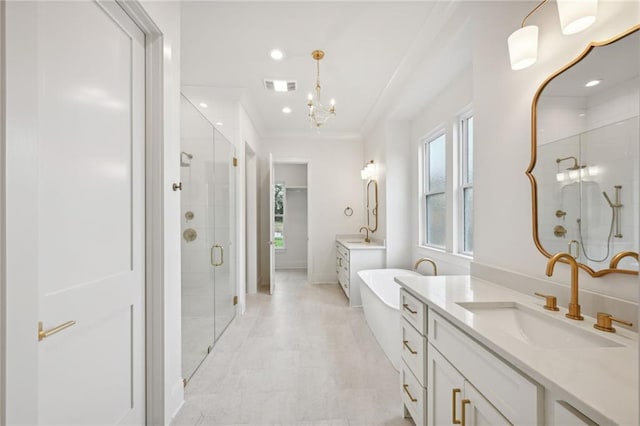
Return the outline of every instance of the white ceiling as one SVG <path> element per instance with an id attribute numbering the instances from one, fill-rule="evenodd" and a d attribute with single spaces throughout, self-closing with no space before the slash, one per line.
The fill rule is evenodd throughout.
<path id="1" fill-rule="evenodd" d="M 390 91 L 399 91 L 399 77 L 409 77 L 420 67 L 434 68 L 434 64 L 424 65 L 424 52 L 451 12 L 451 1 L 393 2 L 257 2 L 183 1 L 181 53 L 183 86 L 200 86 L 203 98 L 215 88 L 225 88 L 224 92 L 242 100 L 262 136 L 291 135 L 312 135 L 317 132 L 310 128 L 307 116 L 306 97 L 315 85 L 316 65 L 310 54 L 315 49 L 325 50 L 325 58 L 319 63 L 323 100 L 335 98 L 337 115 L 321 130 L 324 135 L 361 135 L 372 119 L 389 108 Z M 274 93 L 263 88 L 264 78 L 297 80 L 299 90 L 289 93 Z M 276 63 L 268 54 L 274 47 L 284 51 L 286 58 Z M 470 59 L 470 50 L 461 55 L 456 53 L 458 64 L 448 64 L 455 68 Z M 452 78 L 451 67 L 432 78 L 443 80 Z M 190 87 L 190 99 L 198 104 L 198 88 Z M 287 105 L 294 111 L 287 116 L 280 111 Z"/>

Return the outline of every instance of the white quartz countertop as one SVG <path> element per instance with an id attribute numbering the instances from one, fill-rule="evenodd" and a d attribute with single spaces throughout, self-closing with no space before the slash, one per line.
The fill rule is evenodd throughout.
<path id="1" fill-rule="evenodd" d="M 585 316 L 584 322 L 565 318 L 567 310 L 561 307 L 559 312 L 543 310 L 544 299 L 526 295 L 470 276 L 402 276 L 394 279 L 403 287 L 439 314 L 521 371 L 595 421 L 609 424 L 638 425 L 638 334 L 616 326 L 617 333 L 606 333 L 594 329 L 595 318 Z M 561 321 L 572 327 L 577 327 L 621 345 L 616 347 L 572 348 L 543 348 L 525 342 L 504 331 L 500 325 L 489 321 L 479 321 L 472 312 L 460 306 L 458 302 L 504 302 L 517 303 L 533 309 L 552 320 Z"/>
<path id="2" fill-rule="evenodd" d="M 348 236 L 340 237 L 336 238 L 336 241 L 344 246 L 348 249 L 353 250 L 359 250 L 384 249 L 385 247 L 384 241 L 376 239 L 371 239 L 371 242 L 367 243 L 364 241 L 364 237 L 362 235 L 358 236 Z"/>

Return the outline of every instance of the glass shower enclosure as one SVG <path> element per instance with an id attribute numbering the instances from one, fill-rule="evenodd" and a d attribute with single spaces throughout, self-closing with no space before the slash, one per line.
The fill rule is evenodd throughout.
<path id="1" fill-rule="evenodd" d="M 182 190 L 181 194 L 182 306 L 182 333 L 183 377 L 189 380 L 235 316 L 236 264 L 235 247 L 235 207 L 236 169 L 234 165 L 235 148 L 183 94 L 181 100 L 181 151 L 180 158 Z"/>

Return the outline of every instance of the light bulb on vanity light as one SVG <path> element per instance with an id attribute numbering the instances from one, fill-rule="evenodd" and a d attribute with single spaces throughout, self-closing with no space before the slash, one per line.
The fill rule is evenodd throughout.
<path id="1" fill-rule="evenodd" d="M 526 15 L 521 23 L 521 27 L 510 35 L 508 39 L 508 43 L 511 66 L 512 70 L 520 70 L 528 67 L 534 64 L 537 59 L 538 45 L 538 27 L 534 25 L 526 25 L 528 18 L 549 1 L 543 0 Z M 564 35 L 574 34 L 583 30 L 590 26 L 596 20 L 597 4 L 597 0 L 557 0 L 558 13 L 560 20 L 562 32 Z"/>
<path id="2" fill-rule="evenodd" d="M 512 33 L 508 39 L 508 44 L 510 60 L 512 70 L 521 70 L 534 64 L 537 60 L 538 44 L 538 27 L 534 25 L 529 25 L 521 28 Z"/>
<path id="3" fill-rule="evenodd" d="M 557 4 L 561 27 L 563 34 L 568 35 L 574 34 L 584 30 L 595 22 L 597 13 L 597 0 L 557 0 Z"/>

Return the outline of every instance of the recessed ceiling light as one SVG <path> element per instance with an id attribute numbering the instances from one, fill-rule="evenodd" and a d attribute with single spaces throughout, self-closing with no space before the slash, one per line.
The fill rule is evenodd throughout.
<path id="1" fill-rule="evenodd" d="M 282 60 L 284 56 L 284 54 L 281 50 L 277 49 L 274 49 L 270 51 L 270 57 L 274 60 Z"/>
<path id="2" fill-rule="evenodd" d="M 290 107 L 286 106 L 284 108 L 283 106 L 282 112 L 285 114 L 290 114 L 292 111 Z"/>
<path id="3" fill-rule="evenodd" d="M 222 122 L 216 122 L 215 125 L 218 126 L 222 126 L 225 124 Z"/>
<path id="4" fill-rule="evenodd" d="M 598 85 L 604 80 L 600 79 L 595 79 L 590 81 L 585 84 L 585 87 L 593 87 Z"/>
<path id="5" fill-rule="evenodd" d="M 209 107 L 208 106 L 206 103 L 202 102 L 198 105 L 200 105 L 200 107 L 205 108 Z"/>

